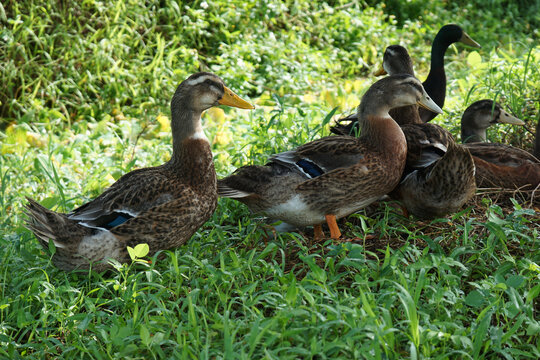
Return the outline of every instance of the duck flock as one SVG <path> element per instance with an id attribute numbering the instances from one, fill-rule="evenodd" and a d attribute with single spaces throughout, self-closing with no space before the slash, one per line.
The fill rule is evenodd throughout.
<path id="1" fill-rule="evenodd" d="M 474 195 L 477 187 L 493 187 L 511 189 L 537 189 L 540 182 L 540 146 L 536 146 L 535 155 L 511 146 L 486 142 L 486 129 L 494 123 L 525 124 L 491 100 L 478 100 L 464 111 L 461 123 L 461 145 L 445 128 L 428 122 L 442 112 L 446 94 L 445 51 L 452 43 L 461 42 L 469 46 L 480 47 L 461 27 L 452 24 L 443 26 L 432 43 L 431 68 L 427 79 L 422 83 L 415 77 L 412 60 L 404 46 L 393 45 L 386 48 L 380 75 L 389 74 L 375 83 L 364 93 L 356 113 L 337 121 L 330 131 L 334 134 L 271 156 L 266 164 L 243 166 L 227 177 L 217 180 L 210 145 L 202 129 L 201 114 L 217 104 L 249 110 L 255 108 L 230 90 L 217 75 L 205 72 L 193 74 L 179 85 L 171 100 L 171 124 L 173 147 L 171 159 L 163 165 L 140 169 L 127 173 L 95 199 L 66 214 L 51 211 L 29 197 L 26 207 L 27 226 L 46 250 L 53 241 L 56 249 L 52 257 L 53 263 L 63 270 L 85 269 L 104 270 L 110 267 L 109 258 L 123 263 L 131 261 L 127 249 L 143 242 L 149 245 L 151 255 L 158 251 L 181 246 L 210 218 L 217 205 L 218 196 L 232 198 L 244 203 L 254 213 L 263 213 L 272 221 L 281 221 L 280 230 L 299 229 L 312 226 L 316 240 L 324 239 L 322 224 L 327 223 L 332 240 L 342 236 L 336 220 L 349 215 L 380 199 L 391 198 L 400 201 L 405 213 L 424 219 L 440 217 L 456 212 Z"/>

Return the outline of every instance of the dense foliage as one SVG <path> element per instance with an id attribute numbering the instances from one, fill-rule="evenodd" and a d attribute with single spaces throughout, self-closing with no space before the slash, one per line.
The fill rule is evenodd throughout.
<path id="1" fill-rule="evenodd" d="M 350 217 L 344 224 L 349 242 L 313 244 L 308 236 L 289 232 L 269 241 L 266 228 L 239 203 L 223 200 L 211 220 L 185 245 L 150 263 L 121 266 L 107 274 L 64 273 L 53 267 L 32 234 L 22 227 L 24 196 L 34 197 L 47 207 L 65 212 L 96 196 L 116 179 L 134 168 L 156 165 L 168 159 L 170 153 L 169 100 L 177 84 L 189 74 L 203 69 L 219 74 L 232 89 L 259 105 L 254 112 L 212 109 L 204 117 L 206 131 L 213 144 L 217 172 L 222 176 L 247 163 L 262 163 L 271 154 L 327 134 L 332 117 L 353 110 L 364 90 L 375 80 L 371 75 L 387 45 L 398 43 L 408 47 L 421 80 L 428 72 L 431 40 L 444 23 L 458 23 L 484 47 L 477 52 L 458 44 L 447 51 L 448 94 L 445 113 L 435 121 L 459 135 L 459 119 L 465 106 L 481 98 L 495 98 L 528 124 L 522 128 L 503 126 L 489 130 L 489 140 L 507 142 L 528 149 L 540 111 L 539 2 L 491 0 L 487 1 L 339 1 L 317 2 L 304 0 L 198 1 L 8 1 L 0 4 L 0 357 L 69 358 L 303 358 L 539 358 L 540 218 L 531 200 L 518 197 L 500 205 L 492 193 L 478 195 L 475 204 L 459 214 L 427 224 L 404 218 L 385 203 Z M 377 234 L 378 242 L 366 240 L 365 233 Z"/>

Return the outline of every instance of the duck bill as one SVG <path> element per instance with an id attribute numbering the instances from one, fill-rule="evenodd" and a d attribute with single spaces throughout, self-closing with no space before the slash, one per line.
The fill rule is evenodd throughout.
<path id="1" fill-rule="evenodd" d="M 462 36 L 459 41 L 467 45 L 477 48 L 481 48 L 481 45 L 474 40 L 465 32 L 463 32 Z"/>
<path id="2" fill-rule="evenodd" d="M 424 92 L 423 96 L 422 97 L 416 104 L 420 106 L 435 113 L 441 114 L 443 112 L 441 108 Z"/>
<path id="3" fill-rule="evenodd" d="M 387 73 L 383 66 L 381 66 L 374 74 L 374 76 L 382 76 L 387 74 Z"/>
<path id="4" fill-rule="evenodd" d="M 525 125 L 525 122 L 520 119 L 513 116 L 504 111 L 502 111 L 499 117 L 498 122 L 503 123 L 511 124 L 516 125 Z"/>
<path id="5" fill-rule="evenodd" d="M 219 104 L 244 109 L 252 109 L 256 108 L 253 105 L 246 101 L 241 98 L 231 90 L 225 86 L 224 87 L 224 94 L 222 98 L 218 101 Z"/>

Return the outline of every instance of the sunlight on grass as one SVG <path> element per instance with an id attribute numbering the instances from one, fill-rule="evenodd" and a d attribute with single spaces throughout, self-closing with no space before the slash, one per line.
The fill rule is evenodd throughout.
<path id="1" fill-rule="evenodd" d="M 5 87 L 0 92 L 0 318 L 0 358 L 148 358 L 233 359 L 363 358 L 384 359 L 419 358 L 539 358 L 540 224 L 537 204 L 514 196 L 503 205 L 485 194 L 458 214 L 426 223 L 403 217 L 399 211 L 381 202 L 342 221 L 348 241 L 313 243 L 309 234 L 293 232 L 275 235 L 240 203 L 223 198 L 209 221 L 183 247 L 146 257 L 144 244 L 134 248 L 132 264 L 116 264 L 109 273 L 66 273 L 56 269 L 31 233 L 23 227 L 25 196 L 32 196 L 48 208 L 66 212 L 95 197 L 122 175 L 137 168 L 162 164 L 171 154 L 169 101 L 177 84 L 189 74 L 201 70 L 217 72 L 231 88 L 257 105 L 255 111 L 243 112 L 228 108 L 213 108 L 203 115 L 203 126 L 212 146 L 218 176 L 225 176 L 243 164 L 264 164 L 271 155 L 327 135 L 332 120 L 354 111 L 362 94 L 377 79 L 373 76 L 387 44 L 407 45 L 419 79 L 424 80 L 429 68 L 429 47 L 435 33 L 445 23 L 460 23 L 483 47 L 477 51 L 460 45 L 451 46 L 445 57 L 448 86 L 445 113 L 434 120 L 458 137 L 460 116 L 467 106 L 478 99 L 495 99 L 527 124 L 523 127 L 505 125 L 489 128 L 488 139 L 531 150 L 534 129 L 538 120 L 540 85 L 537 8 L 524 1 L 457 2 L 381 1 L 319 3 L 304 1 L 196 1 L 189 5 L 173 1 L 155 2 L 36 2 L 23 1 L 0 4 L 0 80 Z"/>

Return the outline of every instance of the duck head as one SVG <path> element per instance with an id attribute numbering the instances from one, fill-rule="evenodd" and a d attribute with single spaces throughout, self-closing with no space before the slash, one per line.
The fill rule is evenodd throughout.
<path id="1" fill-rule="evenodd" d="M 374 83 L 364 95 L 358 109 L 359 119 L 366 115 L 373 115 L 381 117 L 389 117 L 388 111 L 394 108 L 416 104 L 427 109 L 437 113 L 443 113 L 440 108 L 429 96 L 424 89 L 420 81 L 413 76 L 408 74 L 399 74 L 386 77 Z"/>
<path id="2" fill-rule="evenodd" d="M 388 74 L 392 75 L 399 74 L 409 74 L 414 76 L 414 71 L 412 61 L 407 51 L 403 46 L 399 45 L 389 45 L 385 50 L 383 58 L 383 62 L 381 68 L 373 75 L 380 76 Z"/>
<path id="3" fill-rule="evenodd" d="M 461 134 L 462 142 L 479 142 L 486 141 L 486 131 L 489 126 L 498 123 L 504 123 L 518 125 L 525 125 L 525 122 L 511 115 L 501 107 L 501 105 L 491 100 L 481 100 L 475 102 L 468 107 L 462 115 L 461 124 Z"/>
<path id="4" fill-rule="evenodd" d="M 200 72 L 190 76 L 178 86 L 171 102 L 171 108 L 173 115 L 179 111 L 187 109 L 200 113 L 214 106 L 220 105 L 225 105 L 245 109 L 253 109 L 254 106 L 242 99 L 231 90 L 225 86 L 221 78 L 214 74 L 206 72 Z"/>
<path id="5" fill-rule="evenodd" d="M 173 134 L 173 143 L 180 143 L 182 139 L 189 137 L 201 138 L 205 138 L 201 124 L 201 116 L 202 112 L 212 107 L 220 105 L 225 105 L 245 109 L 253 109 L 254 106 L 242 99 L 231 90 L 225 86 L 221 78 L 214 74 L 206 72 L 200 72 L 190 76 L 178 86 L 171 102 L 171 126 Z"/>
<path id="6" fill-rule="evenodd" d="M 447 24 L 442 27 L 437 34 L 434 41 L 435 42 L 438 40 L 443 44 L 447 46 L 453 43 L 458 42 L 477 48 L 481 48 L 481 45 L 470 37 L 459 25 L 453 24 Z"/>

